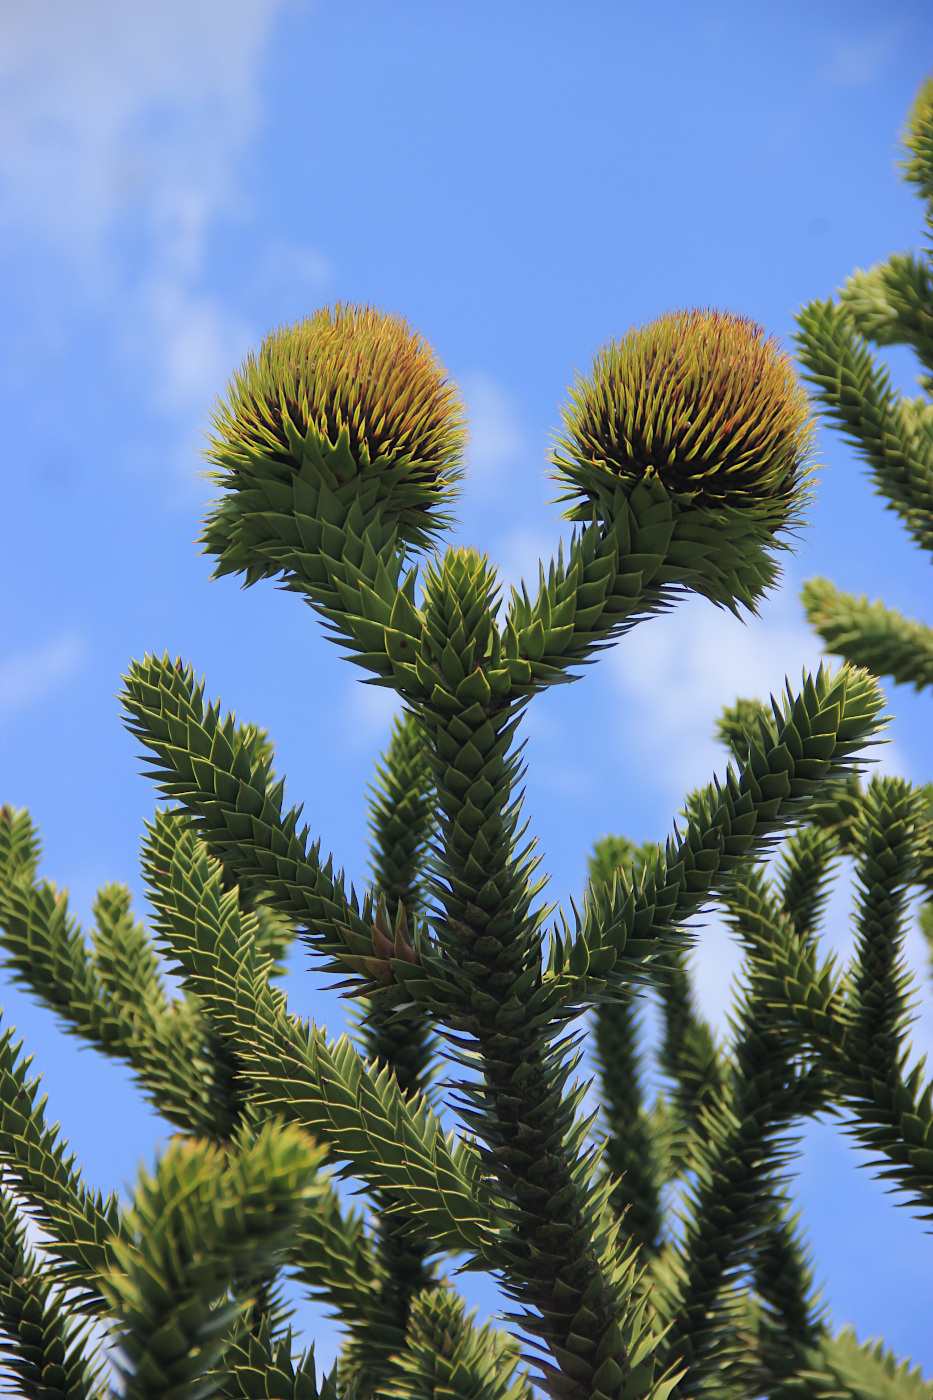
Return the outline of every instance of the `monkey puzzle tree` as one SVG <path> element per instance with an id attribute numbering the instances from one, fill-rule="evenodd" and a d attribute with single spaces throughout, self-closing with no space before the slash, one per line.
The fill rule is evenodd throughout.
<path id="1" fill-rule="evenodd" d="M 917 547 L 933 553 L 933 294 L 933 243 L 921 253 L 894 254 L 868 271 L 855 271 L 840 291 L 838 301 L 812 302 L 799 314 L 797 339 L 800 355 L 819 402 L 868 465 L 876 489 L 898 515 Z M 825 578 L 813 578 L 804 585 L 803 600 L 809 619 L 831 653 L 920 691 L 933 692 L 933 628 L 877 601 L 843 592 Z M 921 87 L 908 118 L 904 136 L 904 177 L 924 200 L 927 237 L 933 236 L 933 80 L 930 76 Z M 921 363 L 920 396 L 908 400 L 891 387 L 889 375 L 872 354 L 870 347 L 911 346 Z M 933 954 L 933 904 L 926 903 L 920 920 Z M 928 802 L 933 811 L 933 787 L 927 787 Z"/>
<path id="2" fill-rule="evenodd" d="M 906 987 L 898 952 L 906 891 L 921 879 L 930 844 L 917 797 L 907 784 L 876 783 L 851 812 L 839 790 L 880 723 L 881 697 L 870 675 L 851 666 L 805 678 L 799 692 L 734 719 L 735 766 L 693 795 L 663 848 L 600 850 L 584 900 L 547 928 L 534 847 L 522 818 L 520 724 L 535 697 L 689 590 L 729 608 L 753 608 L 778 575 L 774 556 L 806 501 L 811 433 L 805 399 L 788 359 L 749 321 L 715 312 L 670 314 L 606 347 L 571 392 L 553 466 L 576 533 L 537 580 L 501 603 L 494 566 L 476 549 L 439 549 L 465 441 L 461 400 L 430 349 L 402 320 L 370 309 L 339 306 L 269 336 L 233 379 L 216 416 L 211 455 L 220 492 L 202 537 L 220 572 L 278 580 L 304 597 L 370 682 L 395 689 L 404 707 L 370 796 L 374 881 L 360 901 L 285 798 L 267 735 L 210 702 L 190 663 L 149 656 L 129 668 L 122 703 L 166 806 L 146 831 L 142 859 L 153 915 L 146 930 L 116 886 L 100 892 L 90 947 L 55 888 L 37 877 L 38 839 L 27 814 L 6 810 L 0 827 L 2 939 L 9 967 L 76 1034 L 130 1065 L 146 1095 L 179 1133 L 128 1209 L 91 1191 L 60 1139 L 10 1031 L 0 1044 L 0 1150 L 5 1184 L 0 1312 L 14 1371 L 27 1395 L 100 1395 L 106 1388 L 81 1329 L 89 1317 L 109 1322 L 127 1396 L 523 1397 L 529 1392 L 516 1337 L 475 1325 L 441 1269 L 446 1256 L 499 1277 L 538 1384 L 560 1400 L 777 1393 L 929 1394 L 919 1376 L 824 1330 L 781 1183 L 795 1121 L 830 1104 L 848 1104 L 894 1180 L 927 1210 L 933 1197 L 932 1095 L 901 1057 Z M 746 975 L 729 1046 L 718 1047 L 692 1007 L 684 967 L 691 915 L 714 900 L 726 904 L 746 948 Z M 336 1042 L 290 1012 L 275 973 L 296 937 L 360 1004 L 359 1031 Z M 861 863 L 863 936 L 851 975 L 821 960 L 814 931 L 830 861 L 845 840 Z M 346 1327 L 338 1370 L 319 1386 L 310 1354 L 295 1360 L 277 1285 L 283 1273 L 326 1302 Z M 667 1093 L 650 1108 L 639 1098 L 632 997 L 654 984 L 665 1002 Z M 596 1007 L 606 1125 L 582 1115 L 579 1016 Z M 682 1178 L 682 1226 L 671 1231 L 662 1188 Z M 759 863 L 788 831 L 778 884 L 768 884 Z M 346 1176 L 367 1193 L 363 1216 L 350 1209 L 334 1185 Z M 45 1231 L 41 1262 L 25 1248 L 22 1210 Z M 458 1125 L 446 1134 L 439 1117 L 441 1094 Z M 432 1079 L 439 1058 L 455 1080 Z"/>

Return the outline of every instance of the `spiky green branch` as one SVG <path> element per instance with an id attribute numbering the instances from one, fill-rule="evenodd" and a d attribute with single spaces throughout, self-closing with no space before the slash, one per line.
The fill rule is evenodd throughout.
<path id="1" fill-rule="evenodd" d="M 552 461 L 576 533 L 500 611 L 495 568 L 474 548 L 441 549 L 419 577 L 414 559 L 446 529 L 465 436 L 461 400 L 428 346 L 404 321 L 371 308 L 337 306 L 271 335 L 235 376 L 216 414 L 211 454 L 220 490 L 202 536 L 218 572 L 279 581 L 304 597 L 371 682 L 395 689 L 404 707 L 370 797 L 373 887 L 359 899 L 285 798 L 267 734 L 209 701 L 190 664 L 149 657 L 130 668 L 122 700 L 163 800 L 142 847 L 151 927 L 134 920 L 125 889 L 100 891 L 90 943 L 38 867 L 38 838 L 26 814 L 0 814 L 0 940 L 13 974 L 77 1036 L 124 1061 L 179 1132 L 126 1209 L 86 1188 L 9 1033 L 0 1040 L 0 1157 L 5 1181 L 49 1237 L 42 1283 L 0 1288 L 26 1383 L 43 1361 L 26 1352 L 18 1308 L 28 1295 L 54 1351 L 57 1304 L 112 1321 L 126 1395 L 281 1400 L 528 1399 L 515 1339 L 474 1323 L 434 1262 L 445 1253 L 497 1274 L 516 1310 L 509 1320 L 534 1347 L 538 1383 L 556 1400 L 661 1400 L 699 1392 L 739 1400 L 808 1382 L 833 1354 L 786 1202 L 786 1165 L 796 1121 L 828 1104 L 854 1110 L 854 1131 L 878 1148 L 899 1183 L 926 1201 L 933 1140 L 928 1091 L 905 1065 L 906 985 L 899 952 L 909 891 L 933 887 L 933 843 L 923 803 L 905 784 L 858 784 L 858 752 L 880 732 L 881 692 L 863 670 L 823 671 L 767 708 L 747 700 L 719 725 L 737 763 L 688 799 L 664 846 L 607 842 L 595 858 L 584 904 L 546 933 L 536 850 L 523 822 L 521 723 L 536 698 L 687 591 L 754 612 L 808 496 L 811 432 L 805 398 L 786 356 L 750 321 L 715 311 L 670 314 L 607 345 L 573 387 Z M 880 480 L 921 534 L 925 417 L 891 396 L 855 343 L 853 372 L 866 383 Z M 691 916 L 723 903 L 745 947 L 744 989 L 728 1035 L 715 1035 L 696 1007 L 690 967 Z M 292 1014 L 277 979 L 296 936 L 358 1002 L 357 1035 L 336 1041 Z M 319 1384 L 310 1352 L 295 1357 L 277 1280 L 287 1276 L 335 1312 L 348 1334 L 336 1372 Z M 847 981 L 821 960 L 816 939 L 834 860 L 853 855 L 859 878 L 857 961 Z M 594 1009 L 605 1114 L 586 1113 L 578 1013 Z M 635 999 L 644 991 L 661 1001 L 660 1092 L 651 1099 Z M 451 1099 L 430 1079 L 435 1056 L 460 1075 Z M 787 843 L 770 881 L 761 865 L 779 840 Z M 340 1198 L 341 1178 L 363 1195 L 359 1213 Z M 670 1190 L 680 1195 L 681 1229 L 671 1232 Z M 20 1267 L 22 1231 L 13 1223 L 9 1257 Z M 917 278 L 910 333 L 923 329 Z"/>

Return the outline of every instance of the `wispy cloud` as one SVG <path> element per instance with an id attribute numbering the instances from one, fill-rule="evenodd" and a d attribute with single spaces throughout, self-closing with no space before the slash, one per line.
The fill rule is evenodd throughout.
<path id="1" fill-rule="evenodd" d="M 273 322 L 289 322 L 313 309 L 329 294 L 335 279 L 335 269 L 331 260 L 315 248 L 277 239 L 265 248 L 250 290 L 252 299 L 262 302 Z"/>
<path id="2" fill-rule="evenodd" d="M 524 449 L 524 439 L 520 428 L 517 408 L 510 396 L 490 375 L 480 370 L 460 375 L 460 382 L 468 407 L 470 427 L 468 457 L 470 475 L 481 488 L 486 483 L 494 480 L 501 469 L 513 463 Z"/>
<path id="3" fill-rule="evenodd" d="M 556 529 L 552 535 L 541 529 L 520 527 L 505 533 L 498 542 L 496 562 L 503 589 L 503 596 L 507 599 L 511 587 L 517 587 L 524 581 L 532 598 L 536 596 L 539 585 L 539 570 L 542 563 L 547 571 L 551 558 L 557 553 L 559 535 Z"/>
<path id="4" fill-rule="evenodd" d="M 120 361 L 137 370 L 153 409 L 186 425 L 209 403 L 254 337 L 250 301 L 265 309 L 285 282 L 316 291 L 328 280 L 329 269 L 314 249 L 275 245 L 241 281 L 240 305 L 232 306 L 219 299 L 206 285 L 212 236 L 221 218 L 249 215 L 239 165 L 262 120 L 262 62 L 277 19 L 294 0 L 163 0 L 159 5 L 93 0 L 76 7 L 53 0 L 9 0 L 2 9 L 0 155 L 4 239 L 8 250 L 35 268 L 37 284 L 59 273 L 62 295 L 55 300 L 55 316 L 78 325 L 89 305 L 104 318 Z M 284 315 L 294 306 L 278 295 Z"/>
<path id="5" fill-rule="evenodd" d="M 353 751 L 370 751 L 375 743 L 384 746 L 388 741 L 394 717 L 401 711 L 401 703 L 396 692 L 386 687 L 369 685 L 359 681 L 353 681 L 347 688 L 346 700 L 344 709 L 345 723 L 342 728 L 347 749 Z"/>
<path id="6" fill-rule="evenodd" d="M 898 29 L 886 29 L 862 37 L 836 40 L 825 63 L 818 73 L 818 81 L 821 86 L 831 89 L 861 88 L 869 86 L 881 77 L 895 57 L 900 47 L 902 35 Z"/>
<path id="7" fill-rule="evenodd" d="M 697 940 L 688 957 L 699 1008 L 720 1036 L 728 1036 L 728 1014 L 734 1008 L 737 979 L 742 972 L 743 956 L 739 945 L 722 919 L 713 911 L 698 920 Z M 933 1057 L 933 988 L 929 974 L 929 953 L 919 926 L 916 903 L 907 925 L 903 946 L 904 959 L 914 978 L 912 1003 L 914 1018 L 906 1039 L 911 1065 L 922 1056 Z M 836 954 L 842 967 L 848 966 L 855 952 L 854 892 L 851 875 L 851 862 L 843 861 L 833 880 L 826 913 L 819 930 L 821 958 Z"/>
<path id="8" fill-rule="evenodd" d="M 69 632 L 38 646 L 0 661 L 0 721 L 10 718 L 46 698 L 61 684 L 77 672 L 84 659 L 86 647 L 83 640 L 78 634 Z"/>
<path id="9" fill-rule="evenodd" d="M 815 671 L 820 663 L 819 644 L 803 620 L 795 595 L 787 588 L 762 606 L 762 616 L 745 622 L 695 596 L 683 601 L 670 613 L 638 626 L 609 659 L 619 689 L 627 702 L 630 731 L 641 735 L 641 748 L 654 773 L 659 762 L 664 777 L 676 784 L 678 797 L 685 787 L 707 780 L 714 767 L 724 768 L 724 753 L 711 736 L 713 725 L 722 707 L 742 695 L 767 701 L 769 694 L 782 692 L 786 674 L 796 689 L 803 666 Z"/>
<path id="10" fill-rule="evenodd" d="M 722 919 L 712 912 L 701 919 L 696 942 L 688 957 L 699 1007 L 716 1032 L 723 1037 L 728 1035 L 728 1014 L 734 1009 L 739 976 L 742 972 L 743 956 L 739 945 Z M 908 926 L 904 942 L 904 959 L 914 975 L 913 1022 L 907 1037 L 911 1065 L 922 1056 L 933 1057 L 933 992 L 928 971 L 928 953 L 917 919 L 913 917 Z M 853 892 L 847 867 L 835 881 L 825 921 L 820 931 L 821 956 L 837 953 L 843 966 L 847 965 L 854 952 L 855 929 L 852 911 Z"/>
<path id="11" fill-rule="evenodd" d="M 678 807 L 683 791 L 708 780 L 714 771 L 724 772 L 727 755 L 710 733 L 722 707 L 741 695 L 766 700 L 772 692 L 779 695 L 786 675 L 796 692 L 803 667 L 815 673 L 822 660 L 835 669 L 840 660 L 821 656 L 820 644 L 803 619 L 794 587 L 788 586 L 762 606 L 762 616 L 744 623 L 698 598 L 687 600 L 671 613 L 641 625 L 606 659 L 625 702 L 626 733 L 638 735 L 646 770 L 667 783 L 670 806 Z M 704 1013 L 721 1034 L 727 1033 L 727 1013 L 734 1002 L 734 980 L 742 965 L 742 954 L 726 926 L 713 912 L 703 915 L 695 947 L 690 956 L 698 998 Z M 848 960 L 854 950 L 851 883 L 846 873 L 837 883 L 827 912 L 825 945 Z M 933 997 L 926 991 L 918 1001 L 919 1019 L 912 1036 L 917 1053 L 927 1053 L 933 1045 Z M 887 743 L 870 750 L 874 771 L 905 774 L 904 760 L 895 743 Z M 909 964 L 918 970 L 926 960 L 921 936 L 914 922 L 905 944 Z"/>
<path id="12" fill-rule="evenodd" d="M 779 698 L 787 678 L 794 693 L 799 689 L 803 667 L 815 674 L 822 661 L 836 670 L 840 660 L 821 656 L 819 641 L 806 624 L 793 588 L 787 587 L 763 605 L 761 616 L 744 622 L 694 596 L 670 613 L 638 627 L 610 657 L 616 683 L 627 702 L 626 721 L 629 733 L 638 733 L 647 769 L 671 783 L 671 796 L 676 802 L 686 787 L 708 781 L 711 772 L 725 768 L 725 752 L 712 738 L 712 728 L 723 707 L 741 696 L 767 701 L 772 693 Z M 904 772 L 903 758 L 895 744 L 885 743 L 872 749 L 873 771 Z"/>
<path id="13" fill-rule="evenodd" d="M 3 7 L 0 71 L 5 95 L 0 154 L 0 173 L 6 186 L 6 222 L 28 226 L 72 256 L 100 252 L 100 241 L 116 220 L 140 209 L 159 233 L 166 258 L 178 267 L 193 271 L 202 255 L 205 229 L 220 204 L 233 198 L 235 190 L 231 161 L 252 134 L 260 113 L 257 73 L 266 40 L 283 0 L 165 0 L 158 6 L 114 0 L 90 0 L 80 6 L 62 5 L 56 0 L 9 0 Z"/>
<path id="14" fill-rule="evenodd" d="M 163 274 L 139 286 L 138 301 L 143 314 L 130 325 L 123 325 L 121 339 L 131 357 L 143 361 L 154 336 L 160 348 L 159 373 L 150 387 L 155 406 L 169 415 L 202 414 L 222 387 L 250 344 L 250 327 L 245 320 L 209 296 L 201 294 L 177 277 Z"/>
<path id="15" fill-rule="evenodd" d="M 696 940 L 688 956 L 688 960 L 699 1009 L 719 1036 L 728 1036 L 728 1016 L 735 1006 L 738 975 L 741 971 L 743 959 L 741 949 L 723 921 L 714 915 L 707 914 L 700 920 Z"/>

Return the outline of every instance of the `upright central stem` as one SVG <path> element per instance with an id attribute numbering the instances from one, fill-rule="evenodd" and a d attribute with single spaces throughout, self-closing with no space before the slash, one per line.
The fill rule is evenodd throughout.
<path id="1" fill-rule="evenodd" d="M 470 1108 L 467 1116 L 482 1141 L 487 1167 L 497 1179 L 511 1225 L 503 1241 L 507 1290 L 526 1308 L 523 1323 L 546 1343 L 557 1365 L 541 1363 L 553 1393 L 571 1400 L 620 1396 L 631 1372 L 625 1322 L 625 1290 L 614 1285 L 612 1260 L 601 1237 L 600 1210 L 591 1185 L 592 1169 L 574 1126 L 575 1098 L 562 1093 L 568 1076 L 567 1045 L 552 1045 L 549 1027 L 528 1011 L 528 995 L 542 978 L 538 917 L 532 912 L 534 859 L 515 850 L 521 799 L 515 795 L 522 769 L 512 745 L 524 700 L 492 696 L 484 674 L 498 642 L 491 599 L 495 587 L 484 560 L 468 551 L 450 551 L 439 572 L 429 575 L 425 606 L 426 638 L 438 680 L 430 701 L 418 706 L 431 754 L 438 797 L 439 825 L 436 896 L 445 912 L 436 929 L 439 943 L 459 972 L 470 1003 L 469 1011 L 450 1012 L 451 1029 L 472 1036 L 482 1061 L 482 1083 L 461 1086 Z"/>
<path id="2" fill-rule="evenodd" d="M 546 1342 L 561 1369 L 555 1390 L 576 1400 L 599 1393 L 616 1394 L 628 1378 L 630 1368 L 610 1279 L 593 1241 L 596 1223 L 587 1171 L 572 1143 L 574 1102 L 562 1094 L 569 1068 L 560 1047 L 552 1047 L 546 1029 L 528 1018 L 526 993 L 540 978 L 540 943 L 535 915 L 530 912 L 532 861 L 513 850 L 521 802 L 512 798 L 519 762 L 508 750 L 518 717 L 507 707 L 489 715 L 475 705 L 457 715 L 435 718 L 438 791 L 444 864 L 441 894 L 446 919 L 439 936 L 471 983 L 472 1014 L 463 1028 L 472 1032 L 482 1058 L 483 1086 L 465 1089 L 476 1108 L 471 1119 L 485 1145 L 487 1163 L 499 1182 L 502 1197 L 511 1203 L 512 1233 L 506 1242 L 508 1291 L 540 1314 L 539 1322 L 526 1313 L 526 1324 Z"/>

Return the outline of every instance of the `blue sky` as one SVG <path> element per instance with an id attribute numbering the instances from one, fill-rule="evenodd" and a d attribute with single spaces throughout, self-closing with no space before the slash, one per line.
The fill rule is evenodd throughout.
<path id="1" fill-rule="evenodd" d="M 919 240 L 920 204 L 896 176 L 897 132 L 933 56 L 933 17 L 926 3 L 586 3 L 303 3 L 299 0 L 65 0 L 0 0 L 0 264 L 3 280 L 0 679 L 0 798 L 31 809 L 46 838 L 44 873 L 69 890 L 82 918 L 104 879 L 138 883 L 138 837 L 154 802 L 113 697 L 129 658 L 165 648 L 192 661 L 226 705 L 270 728 L 293 796 L 354 879 L 366 879 L 364 788 L 392 716 L 386 693 L 362 688 L 302 604 L 272 588 L 213 582 L 193 543 L 209 492 L 199 454 L 211 404 L 242 355 L 268 328 L 335 299 L 378 302 L 411 318 L 465 389 L 473 437 L 457 537 L 488 549 L 508 582 L 533 574 L 560 536 L 543 461 L 567 384 L 605 339 L 672 307 L 713 305 L 748 314 L 784 338 L 801 301 L 829 294 L 849 272 Z M 821 431 L 822 480 L 798 556 L 788 556 L 785 585 L 746 627 L 699 600 L 638 629 L 576 685 L 539 699 L 529 714 L 527 808 L 557 900 L 579 890 L 591 840 L 610 830 L 662 838 L 684 792 L 723 763 L 709 736 L 717 711 L 738 693 L 765 695 L 820 659 L 796 599 L 801 580 L 817 572 L 931 621 L 929 567 L 874 496 L 849 449 Z M 801 1202 L 834 1316 L 932 1366 L 933 1252 L 919 1225 L 887 1199 L 834 1128 L 807 1133 L 801 1165 Z M 164 1131 L 120 1072 L 70 1041 L 16 989 L 3 989 L 4 1019 L 20 1026 L 43 1074 L 51 1105 L 95 1185 L 121 1186 Z M 885 766 L 917 780 L 931 777 L 928 705 L 898 688 Z M 702 1002 L 721 1025 L 735 956 L 714 922 L 702 934 L 696 961 Z M 293 1003 L 339 1030 L 342 1011 L 301 962 L 288 980 Z M 847 948 L 845 886 L 832 904 L 832 939 Z M 933 1051 L 932 999 L 924 994 L 916 1044 Z M 915 371 L 906 354 L 890 362 L 908 389 Z"/>

